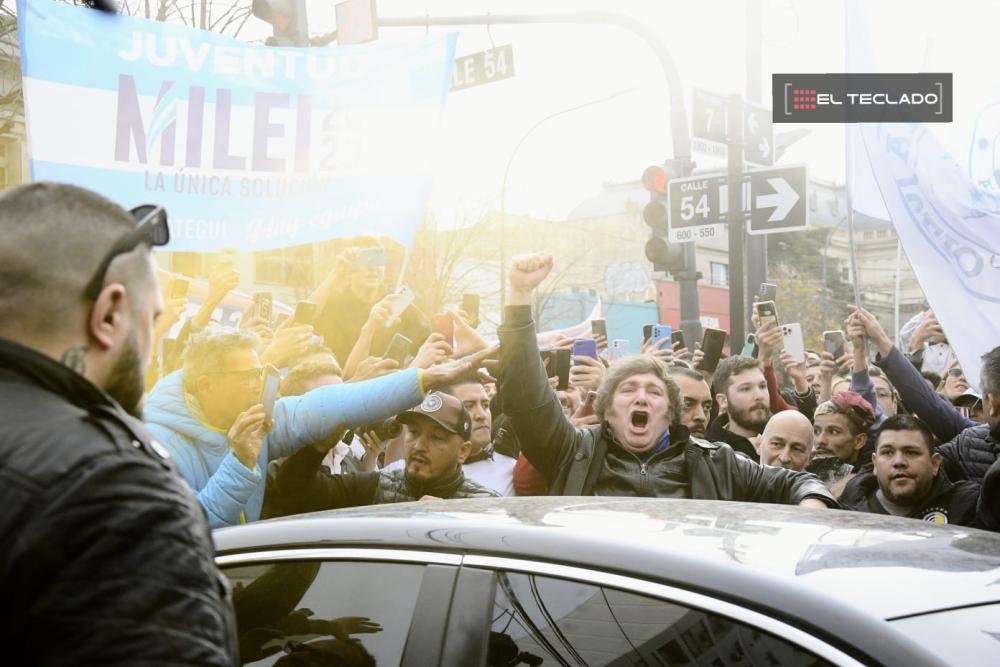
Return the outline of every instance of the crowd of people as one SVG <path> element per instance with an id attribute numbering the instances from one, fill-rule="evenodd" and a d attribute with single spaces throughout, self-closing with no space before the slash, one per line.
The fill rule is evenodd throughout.
<path id="1" fill-rule="evenodd" d="M 577 354 L 564 386 L 554 371 L 552 350 L 573 347 L 574 339 L 540 340 L 533 316 L 533 293 L 553 269 L 552 257 L 540 254 L 517 257 L 509 268 L 507 299 L 498 331 L 481 331 L 475 313 L 451 312 L 428 317 L 387 286 L 374 239 L 342 251 L 303 309 L 279 322 L 251 305 L 237 327 L 218 324 L 215 311 L 240 279 L 232 265 L 214 267 L 200 309 L 187 319 L 184 299 L 172 296 L 169 280 L 159 286 L 150 247 L 167 242 L 166 217 L 158 207 L 127 212 L 96 194 L 71 186 L 41 183 L 16 189 L 0 198 L 0 390 L 4 413 L 0 461 L 3 534 L 19 536 L 0 555 L 8 609 L 26 609 L 0 630 L 11 642 L 38 639 L 109 664 L 138 644 L 201 664 L 228 664 L 234 641 L 226 589 L 213 565 L 209 529 L 298 513 L 380 503 L 520 495 L 593 495 L 743 501 L 875 513 L 1000 531 L 1000 346 L 984 354 L 978 393 L 963 375 L 940 324 L 928 310 L 904 330 L 900 349 L 870 312 L 852 305 L 846 310 L 844 355 L 807 350 L 804 361 L 781 349 L 782 333 L 776 323 L 755 321 L 757 349 L 752 355 L 732 354 L 708 371 L 702 351 L 647 340 L 639 354 L 612 359 L 596 331 L 597 356 Z M 122 641 L 100 646 L 84 614 L 108 591 L 122 593 L 103 605 Z M 69 631 L 53 639 L 32 618 L 67 617 Z M 198 618 L 196 637 L 178 654 L 176 632 L 190 632 Z M 61 573 L 57 589 L 40 583 L 55 570 Z M 155 585 L 138 574 L 152 568 L 160 573 Z"/>

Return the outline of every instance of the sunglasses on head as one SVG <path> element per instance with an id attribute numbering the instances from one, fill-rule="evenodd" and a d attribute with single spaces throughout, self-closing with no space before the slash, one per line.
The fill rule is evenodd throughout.
<path id="1" fill-rule="evenodd" d="M 948 370 L 948 375 L 955 378 L 964 377 L 964 373 L 962 369 L 955 367 L 957 368 L 952 368 Z"/>
<path id="2" fill-rule="evenodd" d="M 166 245 L 169 240 L 169 229 L 165 210 L 162 206 L 154 205 L 141 205 L 129 211 L 136 220 L 135 228 L 119 239 L 112 247 L 99 264 L 95 273 L 85 288 L 85 296 L 92 300 L 96 299 L 103 287 L 110 264 L 118 256 L 132 251 L 141 243 L 148 243 L 150 247 Z"/>

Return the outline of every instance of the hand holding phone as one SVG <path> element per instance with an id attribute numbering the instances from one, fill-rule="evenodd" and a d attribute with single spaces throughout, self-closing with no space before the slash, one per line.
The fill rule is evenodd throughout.
<path id="1" fill-rule="evenodd" d="M 385 352 L 382 356 L 387 359 L 390 359 L 397 362 L 398 366 L 403 369 L 405 362 L 411 351 L 413 344 L 412 340 L 401 334 L 396 333 L 391 340 Z"/>
<path id="2" fill-rule="evenodd" d="M 252 316 L 270 323 L 273 318 L 273 294 L 270 292 L 255 292 L 253 295 L 253 301 Z"/>
<path id="3" fill-rule="evenodd" d="M 432 331 L 439 334 L 444 337 L 449 346 L 454 346 L 454 320 L 451 314 L 445 313 L 436 315 L 433 318 Z"/>
<path id="4" fill-rule="evenodd" d="M 590 321 L 592 337 L 596 339 L 603 336 L 606 341 L 607 339 L 607 333 L 606 320 L 602 319 L 595 319 Z"/>
<path id="5" fill-rule="evenodd" d="M 609 361 L 615 361 L 629 355 L 629 341 L 625 339 L 614 339 L 608 349 L 608 357 Z"/>
<path id="6" fill-rule="evenodd" d="M 839 330 L 829 330 L 823 332 L 824 346 L 824 350 L 832 355 L 834 360 L 842 358 L 845 353 L 846 339 L 843 331 Z"/>
<path id="7" fill-rule="evenodd" d="M 651 336 L 650 343 L 652 348 L 656 350 L 657 343 L 661 340 L 667 338 L 671 338 L 673 331 L 671 325 L 657 324 L 651 327 Z"/>
<path id="8" fill-rule="evenodd" d="M 698 370 L 715 371 L 721 358 L 727 334 L 725 330 L 710 328 L 705 328 L 701 347 L 704 355 L 697 366 Z"/>
<path id="9" fill-rule="evenodd" d="M 568 347 L 555 350 L 556 375 L 558 380 L 557 385 L 557 390 L 566 391 L 569 387 L 569 378 L 572 352 Z"/>
<path id="10" fill-rule="evenodd" d="M 415 300 L 415 293 L 407 286 L 402 284 L 396 293 L 396 298 L 392 301 L 390 315 L 385 328 L 389 328 Z"/>
<path id="11" fill-rule="evenodd" d="M 596 339 L 591 338 L 574 339 L 572 350 L 575 365 L 580 364 L 574 359 L 577 357 L 586 356 L 594 359 L 598 359 Z"/>

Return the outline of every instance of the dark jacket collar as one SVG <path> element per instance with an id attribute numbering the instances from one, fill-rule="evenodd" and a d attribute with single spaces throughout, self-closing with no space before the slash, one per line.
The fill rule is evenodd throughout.
<path id="1" fill-rule="evenodd" d="M 405 483 L 408 495 L 418 500 L 426 495 L 434 496 L 439 498 L 446 499 L 453 497 L 462 487 L 465 482 L 465 477 L 460 465 L 452 474 L 440 480 L 427 484 L 410 479 L 408 475 L 404 475 Z"/>
<path id="2" fill-rule="evenodd" d="M 475 463 L 480 461 L 489 460 L 493 460 L 494 450 L 494 444 L 490 442 L 478 453 L 474 455 L 469 455 L 466 459 L 464 463 L 467 464 Z"/>
<path id="3" fill-rule="evenodd" d="M 709 424 L 706 434 L 706 440 L 713 442 L 722 442 L 728 445 L 738 452 L 746 455 L 755 461 L 759 461 L 759 457 L 751 441 L 747 438 L 733 432 L 727 428 L 729 423 L 729 418 L 727 414 L 721 414 Z"/>
<path id="4" fill-rule="evenodd" d="M 879 513 L 889 514 L 875 496 L 879 486 L 877 477 L 874 472 L 863 472 L 848 482 L 840 499 L 843 504 L 853 509 L 860 509 L 863 503 L 870 509 L 875 510 Z M 949 479 L 942 466 L 935 477 L 931 487 L 926 496 L 911 505 L 911 514 L 932 503 L 950 491 L 954 485 Z"/>
<path id="5" fill-rule="evenodd" d="M 0 338 L 0 374 L 20 376 L 24 380 L 58 396 L 83 409 L 89 410 L 99 406 L 118 408 L 117 404 L 107 394 L 81 375 L 41 352 L 11 340 Z"/>

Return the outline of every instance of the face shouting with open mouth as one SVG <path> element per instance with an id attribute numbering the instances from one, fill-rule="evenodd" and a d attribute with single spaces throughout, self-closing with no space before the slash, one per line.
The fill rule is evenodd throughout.
<path id="1" fill-rule="evenodd" d="M 653 373 L 644 373 L 628 377 L 619 384 L 606 411 L 605 418 L 620 444 L 627 450 L 635 454 L 641 454 L 655 446 L 669 426 L 670 403 L 665 382 Z"/>

